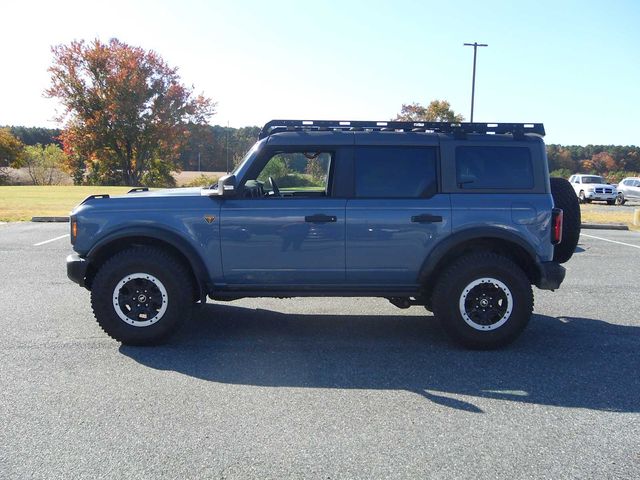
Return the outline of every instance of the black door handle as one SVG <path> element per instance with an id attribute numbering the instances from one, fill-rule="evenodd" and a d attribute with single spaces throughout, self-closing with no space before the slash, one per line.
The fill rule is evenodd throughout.
<path id="1" fill-rule="evenodd" d="M 422 214 L 420 215 L 412 216 L 411 218 L 411 222 L 418 223 L 438 223 L 443 221 L 442 216 L 427 214 Z"/>
<path id="2" fill-rule="evenodd" d="M 314 223 L 323 223 L 336 222 L 338 217 L 329 215 L 321 214 L 313 214 L 315 215 L 305 216 L 305 222 Z"/>

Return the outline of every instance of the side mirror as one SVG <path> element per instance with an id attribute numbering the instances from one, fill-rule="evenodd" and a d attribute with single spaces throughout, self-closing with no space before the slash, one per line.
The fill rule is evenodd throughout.
<path id="1" fill-rule="evenodd" d="M 226 175 L 218 179 L 218 195 L 225 196 L 234 196 L 236 192 L 235 193 L 236 187 L 236 179 L 235 175 L 229 174 L 231 175 Z"/>

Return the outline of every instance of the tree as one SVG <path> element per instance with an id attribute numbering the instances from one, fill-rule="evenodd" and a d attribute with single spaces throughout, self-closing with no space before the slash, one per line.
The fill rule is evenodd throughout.
<path id="1" fill-rule="evenodd" d="M 33 185 L 56 185 L 61 183 L 65 176 L 61 170 L 67 159 L 65 154 L 61 148 L 55 144 L 51 144 L 44 146 L 37 144 L 30 146 L 26 146 L 21 160 L 19 166 L 27 168 L 28 173 Z"/>
<path id="2" fill-rule="evenodd" d="M 62 130 L 37 127 L 13 126 L 10 127 L 11 133 L 26 145 L 31 145 L 40 144 L 45 145 L 53 143 L 63 146 L 59 138 Z"/>
<path id="3" fill-rule="evenodd" d="M 21 159 L 24 151 L 24 146 L 11 132 L 9 128 L 0 128 L 0 185 L 8 183 L 9 177 L 9 172 L 8 168 L 17 166 Z"/>
<path id="4" fill-rule="evenodd" d="M 599 174 L 605 174 L 610 171 L 614 170 L 616 165 L 614 159 L 608 152 L 602 151 L 602 152 L 595 154 L 590 159 L 582 161 L 582 166 L 586 171 L 593 172 Z"/>
<path id="5" fill-rule="evenodd" d="M 396 121 L 410 121 L 417 122 L 424 121 L 447 122 L 460 122 L 464 121 L 464 117 L 460 114 L 456 114 L 451 108 L 449 102 L 444 100 L 433 100 L 426 108 L 419 103 L 403 104 L 401 108 L 401 112 L 395 118 Z"/>
<path id="6" fill-rule="evenodd" d="M 75 41 L 67 45 L 59 45 L 52 48 L 54 60 L 50 68 L 51 86 L 45 92 L 48 97 L 58 99 L 65 109 L 58 120 L 65 124 L 61 137 L 69 162 L 66 169 L 77 172 L 86 162 L 90 169 L 89 178 L 96 182 L 111 184 L 138 185 L 148 173 L 156 180 L 163 177 L 169 183 L 170 171 L 178 168 L 175 162 L 188 137 L 186 123 L 203 124 L 214 113 L 215 103 L 182 84 L 176 68 L 169 67 L 157 53 L 127 44 L 112 38 L 107 44 L 97 39 L 88 44 L 83 41 Z"/>

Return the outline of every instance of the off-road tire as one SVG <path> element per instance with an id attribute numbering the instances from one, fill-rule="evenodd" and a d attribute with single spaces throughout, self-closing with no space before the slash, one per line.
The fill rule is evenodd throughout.
<path id="1" fill-rule="evenodd" d="M 581 227 L 581 215 L 580 206 L 573 189 L 570 183 L 566 179 L 550 177 L 551 191 L 555 206 L 563 210 L 562 241 L 554 247 L 554 253 L 553 260 L 560 263 L 565 263 L 570 259 L 575 251 L 579 239 Z"/>
<path id="2" fill-rule="evenodd" d="M 445 331 L 453 340 L 467 348 L 484 350 L 502 347 L 514 341 L 527 326 L 533 310 L 533 294 L 530 281 L 520 267 L 511 260 L 501 255 L 490 253 L 478 253 L 463 256 L 448 266 L 438 280 L 433 293 L 433 312 Z M 511 302 L 510 313 L 503 314 L 500 321 L 482 328 L 487 330 L 479 330 L 479 325 L 473 326 L 463 316 L 463 301 L 465 297 L 473 302 L 474 287 L 468 288 L 475 282 L 483 282 L 486 278 L 507 287 L 508 293 L 505 297 Z M 496 288 L 496 292 L 501 292 L 490 282 L 487 284 Z"/>
<path id="3" fill-rule="evenodd" d="M 193 307 L 193 289 L 191 277 L 184 265 L 162 249 L 154 247 L 140 247 L 124 250 L 116 254 L 105 262 L 99 269 L 94 278 L 91 291 L 91 303 L 95 317 L 99 325 L 110 337 L 127 345 L 150 345 L 162 343 L 177 330 L 182 323 L 190 318 Z M 157 297 L 162 297 L 163 305 L 155 323 L 144 326 L 137 326 L 145 323 L 129 319 L 125 321 L 119 315 L 115 300 L 122 289 L 116 290 L 122 282 L 135 281 L 136 274 L 141 274 L 159 283 L 161 290 L 157 290 Z M 124 307 L 120 307 L 120 314 L 126 315 L 127 311 Z M 143 277 L 142 281 L 150 282 Z"/>

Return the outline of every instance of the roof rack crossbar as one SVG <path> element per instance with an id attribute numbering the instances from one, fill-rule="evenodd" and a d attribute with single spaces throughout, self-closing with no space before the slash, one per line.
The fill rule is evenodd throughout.
<path id="1" fill-rule="evenodd" d="M 273 134 L 286 131 L 363 131 L 422 132 L 444 133 L 460 135 L 476 133 L 481 134 L 491 133 L 496 134 L 510 134 L 520 137 L 526 134 L 545 135 L 545 130 L 542 123 L 506 123 L 430 122 L 422 121 L 416 122 L 394 121 L 355 121 L 333 120 L 271 120 L 264 125 L 259 135 L 259 140 Z"/>

